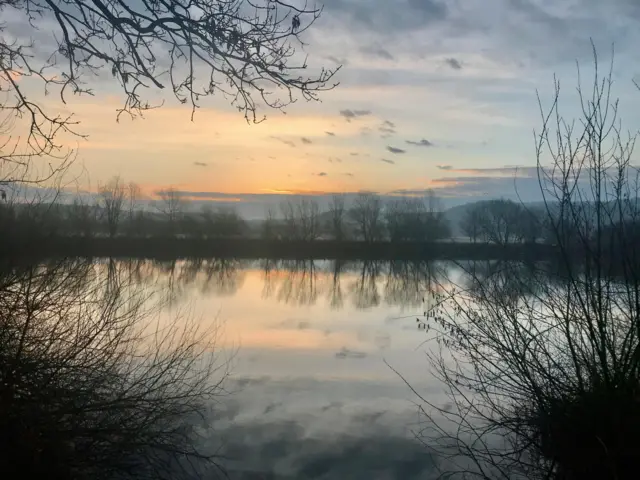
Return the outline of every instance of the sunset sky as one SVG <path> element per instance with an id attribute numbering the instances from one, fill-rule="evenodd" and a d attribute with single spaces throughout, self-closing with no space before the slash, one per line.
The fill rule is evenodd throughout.
<path id="1" fill-rule="evenodd" d="M 88 140 L 80 141 L 77 168 L 83 167 L 83 188 L 92 189 L 115 174 L 140 184 L 148 195 L 169 185 L 202 200 L 261 203 L 264 195 L 294 192 L 313 193 L 371 190 L 382 193 L 419 193 L 432 187 L 450 205 L 480 198 L 513 195 L 515 174 L 517 187 L 524 200 L 536 199 L 534 170 L 523 168 L 535 165 L 533 131 L 540 123 L 535 89 L 547 104 L 552 97 L 554 72 L 562 82 L 564 98 L 562 108 L 568 118 L 577 115 L 574 93 L 577 80 L 576 60 L 581 63 L 585 79 L 590 80 L 592 54 L 589 39 L 593 37 L 605 70 L 615 41 L 615 92 L 622 102 L 621 112 L 627 129 L 639 126 L 639 94 L 632 81 L 640 73 L 635 60 L 640 42 L 640 5 L 634 0 L 461 0 L 448 2 L 432 0 L 324 0 L 324 14 L 305 37 L 311 66 L 343 67 L 338 75 L 339 87 L 321 95 L 322 102 L 299 102 L 287 108 L 287 114 L 263 110 L 268 120 L 258 125 L 249 124 L 220 97 L 204 103 L 191 122 L 190 108 L 167 96 L 165 106 L 133 121 L 124 118 L 117 124 L 115 111 L 124 99 L 113 81 L 96 81 L 94 97 L 71 98 L 65 108 L 54 95 L 46 98 L 47 106 L 75 113 Z"/>

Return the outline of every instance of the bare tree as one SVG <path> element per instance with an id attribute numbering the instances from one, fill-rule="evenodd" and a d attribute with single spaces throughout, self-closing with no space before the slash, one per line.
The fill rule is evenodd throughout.
<path id="1" fill-rule="evenodd" d="M 132 236 L 139 232 L 141 227 L 141 222 L 140 222 L 143 212 L 140 206 L 140 202 L 142 198 L 142 192 L 140 186 L 134 182 L 129 182 L 126 186 L 126 203 L 125 201 L 127 231 L 128 235 Z"/>
<path id="2" fill-rule="evenodd" d="M 482 225 L 481 227 L 482 219 L 482 213 L 481 208 L 477 203 L 468 207 L 465 211 L 462 219 L 460 223 L 460 227 L 463 233 L 474 243 L 481 237 Z"/>
<path id="3" fill-rule="evenodd" d="M 116 237 L 123 215 L 123 211 L 125 204 L 127 192 L 127 188 L 121 178 L 117 176 L 111 179 L 107 184 L 98 187 L 99 199 L 99 206 L 101 210 L 101 214 L 105 220 L 109 237 Z"/>
<path id="4" fill-rule="evenodd" d="M 156 202 L 156 208 L 165 218 L 168 230 L 171 235 L 178 233 L 179 225 L 183 217 L 184 212 L 185 202 L 180 193 L 172 187 L 170 187 L 159 192 L 160 199 Z"/>
<path id="5" fill-rule="evenodd" d="M 389 238 L 393 242 L 411 241 L 416 242 L 433 241 L 448 236 L 448 227 L 435 197 L 431 195 L 427 203 L 423 198 L 403 197 L 391 200 L 385 206 L 385 214 L 386 226 Z"/>
<path id="6" fill-rule="evenodd" d="M 280 208 L 283 216 L 284 228 L 284 233 L 287 239 L 302 241 L 311 241 L 317 239 L 320 235 L 320 213 L 318 203 L 312 199 L 304 197 L 299 197 L 294 199 L 290 199 L 281 203 Z"/>
<path id="7" fill-rule="evenodd" d="M 24 79 L 31 78 L 31 84 L 39 82 L 46 92 L 55 91 L 65 102 L 70 94 L 91 94 L 92 90 L 85 82 L 89 77 L 108 72 L 126 95 L 121 111 L 133 115 L 158 105 L 149 102 L 148 91 L 169 88 L 180 102 L 190 104 L 195 111 L 204 97 L 220 93 L 250 121 L 259 121 L 264 118 L 256 113 L 260 104 L 280 110 L 299 97 L 316 101 L 318 92 L 333 88 L 331 80 L 336 70 L 315 69 L 312 74 L 304 55 L 297 52 L 295 46 L 302 45 L 301 36 L 320 17 L 321 9 L 283 0 L 205 0 L 143 1 L 133 6 L 128 0 L 12 0 L 0 2 L 0 11 L 15 18 L 12 24 L 24 26 L 22 30 L 2 26 L 3 31 L 9 30 L 0 44 L 0 84 L 10 100 L 2 107 L 15 118 L 25 118 L 30 123 L 28 141 L 36 155 L 52 155 L 62 147 L 55 140 L 59 133 L 75 133 L 77 125 L 71 116 L 60 116 L 49 112 L 23 91 Z M 31 40 L 37 32 L 52 31 L 51 44 Z"/>
<path id="8" fill-rule="evenodd" d="M 342 241 L 346 239 L 348 234 L 347 230 L 346 207 L 346 203 L 344 195 L 333 195 L 330 202 L 329 207 L 330 224 L 329 225 L 330 231 L 334 239 L 338 241 Z"/>
<path id="9" fill-rule="evenodd" d="M 424 412 L 430 419 L 423 432 L 426 442 L 456 463 L 466 477 L 550 479 L 602 478 L 607 479 L 630 478 L 636 475 L 640 447 L 637 391 L 640 366 L 640 255 L 636 252 L 640 218 L 640 174 L 631 163 L 635 136 L 624 138 L 618 117 L 618 102 L 611 97 L 611 70 L 601 77 L 596 56 L 595 76 L 588 93 L 579 85 L 581 119 L 572 122 L 564 119 L 559 110 L 560 85 L 556 81 L 554 102 L 547 112 L 541 106 L 542 130 L 535 135 L 539 184 L 544 198 L 546 219 L 559 255 L 546 267 L 502 269 L 486 275 L 470 289 L 459 283 L 445 283 L 438 301 L 423 323 L 442 349 L 430 351 L 434 371 L 448 390 L 450 401 L 446 408 L 424 399 Z"/>
<path id="10" fill-rule="evenodd" d="M 219 207 L 215 210 L 206 204 L 202 209 L 201 213 L 202 221 L 204 225 L 204 232 L 207 236 L 216 237 L 239 237 L 245 233 L 247 227 L 245 222 L 235 209 L 227 207 Z"/>
<path id="11" fill-rule="evenodd" d="M 361 239 L 367 242 L 381 241 L 384 237 L 384 224 L 382 212 L 382 200 L 377 194 L 371 193 L 360 193 L 355 199 L 352 207 L 348 213 L 353 221 Z"/>
<path id="12" fill-rule="evenodd" d="M 314 200 L 310 198 L 302 198 L 297 203 L 296 209 L 297 211 L 297 216 L 300 226 L 301 240 L 306 241 L 316 240 L 320 235 L 321 228 L 320 221 L 320 211 L 318 203 Z"/>
<path id="13" fill-rule="evenodd" d="M 269 207 L 266 212 L 266 217 L 263 222 L 261 226 L 261 230 L 260 234 L 262 239 L 267 240 L 273 240 L 279 237 L 278 230 L 278 224 L 275 212 L 273 207 Z"/>
<path id="14" fill-rule="evenodd" d="M 75 197 L 69 209 L 70 232 L 81 235 L 87 238 L 92 237 L 95 233 L 97 221 L 96 214 L 95 205 L 93 205 L 83 198 Z"/>
<path id="15" fill-rule="evenodd" d="M 296 209 L 294 202 L 290 200 L 281 202 L 280 207 L 279 205 L 283 220 L 283 233 L 284 237 L 290 240 L 298 240 L 301 233 L 298 221 Z"/>
<path id="16" fill-rule="evenodd" d="M 401 198 L 393 199 L 386 203 L 384 215 L 385 219 L 386 227 L 390 241 L 395 242 L 410 241 L 415 229 L 420 229 L 422 220 L 413 215 L 412 216 L 414 204 L 413 200 L 402 196 Z"/>
<path id="17" fill-rule="evenodd" d="M 5 237 L 13 237 L 21 242 L 29 240 L 42 239 L 55 236 L 60 233 L 64 220 L 58 201 L 60 197 L 61 190 L 58 179 L 52 179 L 53 185 L 48 188 L 33 188 L 31 184 L 18 182 L 11 185 L 12 193 L 10 200 L 6 205 L 13 211 L 14 229 L 5 233 Z"/>
<path id="18" fill-rule="evenodd" d="M 46 131 L 42 125 L 32 125 L 31 130 L 22 128 L 20 111 L 12 112 L 12 105 L 3 97 L 0 101 L 0 201 L 6 201 L 13 196 L 11 192 L 17 190 L 26 185 L 35 186 L 46 182 L 51 183 L 57 183 L 57 178 L 66 173 L 75 158 L 75 151 L 55 142 L 53 138 L 58 133 L 58 129 L 52 127 L 50 131 Z M 5 50 L 0 39 L 0 93 L 11 91 L 12 87 L 5 81 L 8 75 L 19 75 L 9 70 L 3 70 L 3 63 L 5 59 Z M 4 3 L 0 2 L 0 12 Z M 31 117 L 33 122 L 39 121 Z M 39 129 L 42 131 L 33 133 Z M 25 141 L 26 136 L 29 140 Z"/>
<path id="19" fill-rule="evenodd" d="M 202 331 L 193 320 L 182 318 L 167 322 L 156 317 L 157 308 L 153 292 L 139 288 L 128 280 L 131 275 L 114 262 L 103 264 L 80 260 L 48 261 L 41 266 L 16 268 L 0 272 L 0 337 L 2 344 L 0 355 L 0 428 L 1 468 L 37 478 L 177 478 L 211 474 L 213 454 L 201 445 L 196 426 L 207 419 L 211 403 L 221 393 L 220 384 L 226 374 L 212 349 L 216 331 Z"/>
<path id="20" fill-rule="evenodd" d="M 426 239 L 432 241 L 451 237 L 451 227 L 444 213 L 444 210 L 440 199 L 436 196 L 434 191 L 431 189 L 427 192 L 426 199 L 426 205 L 427 211 L 425 223 Z"/>
<path id="21" fill-rule="evenodd" d="M 476 210 L 472 215 L 479 221 L 480 231 L 485 241 L 503 245 L 523 240 L 523 228 L 522 219 L 525 212 L 521 205 L 510 200 L 502 199 L 483 201 L 471 207 Z"/>

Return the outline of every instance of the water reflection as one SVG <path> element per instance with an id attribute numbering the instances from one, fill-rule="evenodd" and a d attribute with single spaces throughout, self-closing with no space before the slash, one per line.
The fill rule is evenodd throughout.
<path id="1" fill-rule="evenodd" d="M 190 289 L 195 288 L 204 294 L 209 294 L 222 297 L 235 295 L 242 286 L 246 272 L 245 267 L 247 262 L 241 260 L 224 258 L 190 258 L 186 259 L 159 260 L 137 259 L 129 259 L 107 260 L 108 272 L 114 272 L 116 263 L 119 270 L 128 272 L 128 279 L 133 282 L 156 286 L 163 294 L 164 300 L 174 304 L 183 300 L 186 294 Z"/>
<path id="2" fill-rule="evenodd" d="M 282 260 L 266 259 L 258 261 L 246 261 L 234 259 L 196 258 L 191 259 L 164 261 L 136 260 L 119 260 L 131 274 L 131 278 L 142 283 L 161 284 L 173 302 L 179 301 L 187 289 L 195 288 L 202 293 L 217 296 L 234 296 L 242 286 L 247 274 L 255 274 L 259 272 L 262 278 L 262 298 L 273 299 L 285 304 L 297 306 L 314 305 L 321 299 L 326 300 L 332 310 L 344 309 L 346 301 L 359 310 L 377 307 L 383 302 L 387 305 L 415 308 L 420 306 L 426 294 L 444 281 L 446 272 L 452 266 L 437 262 L 376 261 L 350 262 L 339 260 Z"/>
<path id="3" fill-rule="evenodd" d="M 409 262 L 395 261 L 389 263 L 389 267 L 385 287 L 385 296 L 388 303 L 394 305 L 405 305 L 411 307 L 417 307 L 421 305 L 426 293 L 434 291 L 441 285 L 445 278 L 446 272 L 446 265 L 429 262 Z"/>
<path id="4" fill-rule="evenodd" d="M 233 297 L 242 288 L 248 276 L 259 277 L 262 285 L 261 298 L 299 307 L 316 305 L 321 299 L 330 310 L 341 310 L 349 306 L 358 309 L 370 309 L 385 305 L 418 311 L 429 294 L 438 291 L 453 278 L 460 287 L 473 293 L 496 295 L 515 301 L 522 296 L 540 294 L 543 287 L 551 284 L 562 285 L 564 277 L 553 269 L 553 265 L 541 262 L 534 263 L 492 260 L 459 262 L 405 261 L 284 260 L 266 259 L 257 261 L 225 258 L 190 258 L 167 260 L 129 259 L 107 259 L 95 262 L 73 258 L 75 272 L 84 272 L 88 282 L 95 273 L 93 266 L 101 264 L 108 284 L 115 289 L 124 277 L 130 283 L 151 286 L 173 305 L 183 301 L 189 292 L 194 290 L 205 296 L 220 297 Z"/>
<path id="5" fill-rule="evenodd" d="M 283 261 L 271 262 L 264 270 L 264 285 L 263 294 L 265 298 L 270 298 L 274 296 L 281 302 L 292 305 L 302 306 L 315 304 L 318 298 L 319 290 L 318 284 L 320 273 L 316 264 L 313 260 L 281 260 Z"/>
<path id="6" fill-rule="evenodd" d="M 434 462 L 423 447 L 415 442 L 405 426 L 416 420 L 412 397 L 396 374 L 386 366 L 387 361 L 435 404 L 444 404 L 448 401 L 441 386 L 425 375 L 425 358 L 420 348 L 426 337 L 416 326 L 416 316 L 423 314 L 423 302 L 453 280 L 464 289 L 483 289 L 513 300 L 534 293 L 546 280 L 555 281 L 548 266 L 515 262 L 476 261 L 463 263 L 414 261 L 288 261 L 265 259 L 258 261 L 211 258 L 166 260 L 74 260 L 74 273 L 82 282 L 104 281 L 114 291 L 124 284 L 132 284 L 141 291 L 150 292 L 167 310 L 168 319 L 183 305 L 192 306 L 204 322 L 213 322 L 219 314 L 225 325 L 225 341 L 240 349 L 233 367 L 233 383 L 229 385 L 230 398 L 215 408 L 215 428 L 210 440 L 224 442 L 224 452 L 232 461 L 232 478 L 259 478 L 238 474 L 246 469 L 263 474 L 290 464 L 289 478 L 316 478 L 324 471 L 324 478 L 425 478 L 432 471 Z"/>

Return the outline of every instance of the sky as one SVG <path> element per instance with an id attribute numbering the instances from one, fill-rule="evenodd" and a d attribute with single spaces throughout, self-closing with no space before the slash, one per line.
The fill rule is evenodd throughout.
<path id="1" fill-rule="evenodd" d="M 615 47 L 614 92 L 621 100 L 621 116 L 627 129 L 634 130 L 640 124 L 639 93 L 632 81 L 640 72 L 636 59 L 640 36 L 640 5 L 634 0 L 455 0 L 325 0 L 323 15 L 304 37 L 311 68 L 343 66 L 336 76 L 341 85 L 321 95 L 321 102 L 298 101 L 282 112 L 263 110 L 267 121 L 251 125 L 220 96 L 205 102 L 191 121 L 191 109 L 166 96 L 164 107 L 146 113 L 144 118 L 116 120 L 116 111 L 124 98 L 113 81 L 96 80 L 94 97 L 70 98 L 66 105 L 36 89 L 31 95 L 61 112 L 73 112 L 86 139 L 77 142 L 78 154 L 74 168 L 83 189 L 92 190 L 115 174 L 139 184 L 149 197 L 170 186 L 199 201 L 234 205 L 249 216 L 259 216 L 265 204 L 279 201 L 286 194 L 307 194 L 324 198 L 334 192 L 375 191 L 385 195 L 420 194 L 432 188 L 447 206 L 488 198 L 520 196 L 525 202 L 539 199 L 535 169 L 534 129 L 541 125 L 536 91 L 546 106 L 552 101 L 554 73 L 561 81 L 562 111 L 569 119 L 578 115 L 575 91 L 578 61 L 584 78 L 589 79 L 593 62 L 591 38 L 598 49 L 602 68 L 607 69 Z"/>

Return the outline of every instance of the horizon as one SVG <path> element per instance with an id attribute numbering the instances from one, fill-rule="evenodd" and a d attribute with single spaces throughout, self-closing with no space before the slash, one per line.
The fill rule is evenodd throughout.
<path id="1" fill-rule="evenodd" d="M 339 195 L 344 197 L 348 207 L 360 193 L 372 193 L 378 195 L 383 201 L 383 205 L 392 200 L 405 197 L 417 198 L 425 200 L 429 198 L 428 192 L 406 194 L 399 192 L 383 193 L 379 192 L 363 191 L 327 193 L 323 192 L 295 193 L 263 193 L 259 194 L 210 192 L 187 192 L 173 191 L 184 201 L 183 206 L 185 213 L 198 213 L 205 207 L 229 209 L 235 211 L 244 219 L 250 221 L 260 221 L 266 219 L 267 212 L 271 208 L 277 219 L 282 215 L 281 206 L 288 200 L 306 198 L 318 204 L 321 212 L 326 212 L 333 196 Z M 18 204 L 30 203 L 34 200 L 49 200 L 64 205 L 70 205 L 76 198 L 98 207 L 100 194 L 96 192 L 28 186 L 9 191 L 14 195 L 8 197 L 8 201 Z M 512 194 L 493 197 L 438 197 L 435 190 L 436 210 L 444 212 L 455 208 L 495 199 L 509 200 L 524 204 L 534 204 L 542 200 L 534 198 L 525 201 L 516 191 Z M 144 194 L 137 198 L 134 206 L 136 210 L 154 211 L 155 203 L 160 200 L 159 191 L 155 191 L 150 195 Z"/>

